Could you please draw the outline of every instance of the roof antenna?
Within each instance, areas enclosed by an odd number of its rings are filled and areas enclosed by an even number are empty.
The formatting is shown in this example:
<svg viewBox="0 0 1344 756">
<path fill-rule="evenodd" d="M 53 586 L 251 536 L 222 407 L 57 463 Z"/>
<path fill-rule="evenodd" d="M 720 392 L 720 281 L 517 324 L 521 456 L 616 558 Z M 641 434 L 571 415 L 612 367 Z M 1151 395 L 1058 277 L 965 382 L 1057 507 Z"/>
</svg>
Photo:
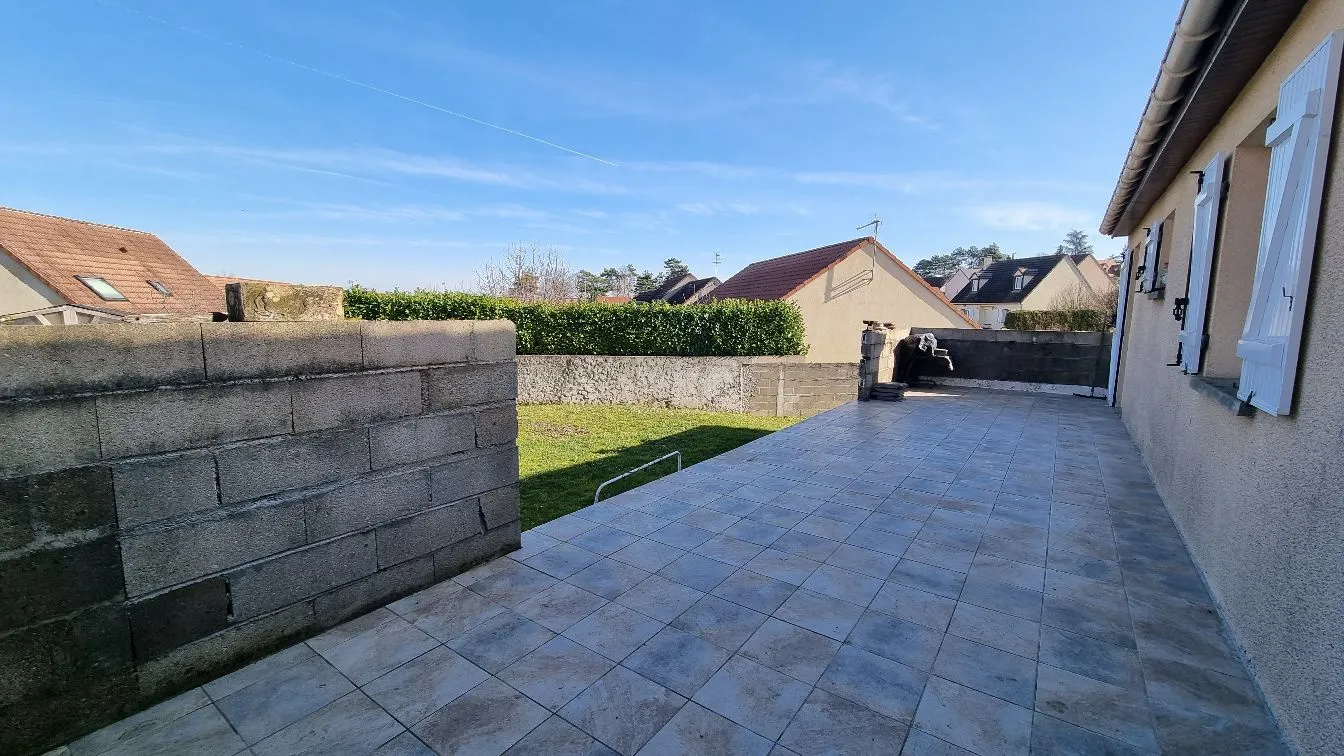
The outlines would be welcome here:
<svg viewBox="0 0 1344 756">
<path fill-rule="evenodd" d="M 713 265 L 714 277 L 717 278 L 719 274 L 719 266 L 721 262 L 721 257 L 720 252 L 716 251 L 714 252 Z"/>
<path fill-rule="evenodd" d="M 856 228 L 855 230 L 861 230 L 872 226 L 872 237 L 875 243 L 872 252 L 872 264 L 870 270 L 870 275 L 875 275 L 875 271 L 877 259 L 877 246 L 876 242 L 882 220 L 875 214 L 871 221 Z"/>
</svg>

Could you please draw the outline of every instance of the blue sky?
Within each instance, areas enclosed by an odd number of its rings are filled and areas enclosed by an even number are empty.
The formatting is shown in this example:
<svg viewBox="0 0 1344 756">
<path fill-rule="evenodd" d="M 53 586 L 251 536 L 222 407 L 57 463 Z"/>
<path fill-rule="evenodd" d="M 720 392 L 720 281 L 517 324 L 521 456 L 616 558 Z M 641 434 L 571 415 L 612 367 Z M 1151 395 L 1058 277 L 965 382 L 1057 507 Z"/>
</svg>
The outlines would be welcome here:
<svg viewBox="0 0 1344 756">
<path fill-rule="evenodd" d="M 750 262 L 861 235 L 855 227 L 878 215 L 884 243 L 907 262 L 959 246 L 997 242 L 1015 255 L 1048 253 L 1069 228 L 1084 228 L 1107 255 L 1121 246 L 1094 234 L 1180 6 L 1177 0 L 1133 0 L 1124 5 L 1070 0 L 928 2 L 712 2 L 704 0 L 586 0 L 582 2 L 302 1 L 53 0 L 7 4 L 0 30 L 0 204 L 151 230 L 204 272 L 318 283 L 357 282 L 374 287 L 471 286 L 480 263 L 516 241 L 556 247 L 575 269 L 625 264 L 654 269 L 673 255 L 705 275 L 717 250 L 723 278 Z M 445 109 L 546 141 L 556 147 L 450 115 Z"/>
</svg>

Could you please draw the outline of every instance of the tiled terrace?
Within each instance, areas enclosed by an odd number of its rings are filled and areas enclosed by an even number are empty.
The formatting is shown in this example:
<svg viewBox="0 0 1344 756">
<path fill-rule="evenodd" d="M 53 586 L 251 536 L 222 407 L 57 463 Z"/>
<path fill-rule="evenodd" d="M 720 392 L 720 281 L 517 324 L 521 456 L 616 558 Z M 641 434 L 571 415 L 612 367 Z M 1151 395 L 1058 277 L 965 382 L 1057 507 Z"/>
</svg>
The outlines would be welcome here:
<svg viewBox="0 0 1344 756">
<path fill-rule="evenodd" d="M 1004 754 L 1275 753 L 1281 750 L 1275 730 L 1227 643 L 1204 588 L 1122 425 L 1103 403 L 1084 399 L 962 390 L 953 395 L 913 392 L 907 402 L 846 405 L 682 472 L 525 533 L 523 550 L 398 602 L 74 743 L 74 753 L 217 753 L 542 754 Z"/>
</svg>

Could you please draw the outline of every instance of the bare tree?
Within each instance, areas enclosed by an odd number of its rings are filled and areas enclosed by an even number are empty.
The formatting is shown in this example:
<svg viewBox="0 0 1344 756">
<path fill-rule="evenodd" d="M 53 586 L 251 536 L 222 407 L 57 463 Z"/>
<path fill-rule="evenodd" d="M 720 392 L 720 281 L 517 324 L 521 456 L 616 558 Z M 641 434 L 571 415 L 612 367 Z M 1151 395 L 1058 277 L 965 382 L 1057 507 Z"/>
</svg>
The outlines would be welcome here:
<svg viewBox="0 0 1344 756">
<path fill-rule="evenodd" d="M 1067 311 L 1084 310 L 1100 310 L 1108 314 L 1110 322 L 1114 322 L 1118 301 L 1118 286 L 1113 280 L 1104 290 L 1098 291 L 1083 283 L 1076 283 L 1055 295 L 1051 300 L 1050 309 Z"/>
<path fill-rule="evenodd" d="M 478 289 L 483 293 L 513 298 L 522 301 L 568 301 L 577 298 L 576 278 L 561 254 L 555 248 L 536 245 L 515 244 L 506 249 L 498 258 L 487 262 L 477 271 Z"/>
</svg>

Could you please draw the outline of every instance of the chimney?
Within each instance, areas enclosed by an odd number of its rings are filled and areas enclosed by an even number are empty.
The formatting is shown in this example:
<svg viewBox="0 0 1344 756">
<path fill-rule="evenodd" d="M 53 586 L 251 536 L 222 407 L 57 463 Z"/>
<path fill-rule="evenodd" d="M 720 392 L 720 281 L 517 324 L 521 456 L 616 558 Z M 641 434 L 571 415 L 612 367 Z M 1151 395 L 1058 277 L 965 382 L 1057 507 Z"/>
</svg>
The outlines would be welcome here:
<svg viewBox="0 0 1344 756">
<path fill-rule="evenodd" d="M 995 261 L 993 257 L 987 255 L 982 258 L 980 268 L 982 270 L 986 269 Z"/>
</svg>

